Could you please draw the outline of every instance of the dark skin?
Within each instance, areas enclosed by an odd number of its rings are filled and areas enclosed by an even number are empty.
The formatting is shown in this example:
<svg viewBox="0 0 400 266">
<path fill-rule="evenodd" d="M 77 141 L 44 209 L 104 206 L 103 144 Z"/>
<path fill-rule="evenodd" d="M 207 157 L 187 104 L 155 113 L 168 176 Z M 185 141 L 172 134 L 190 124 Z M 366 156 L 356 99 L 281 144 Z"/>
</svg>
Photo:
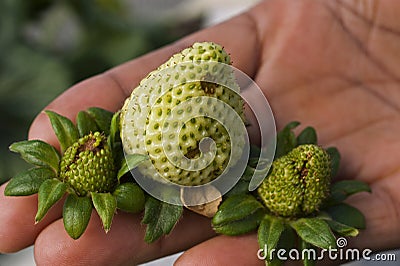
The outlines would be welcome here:
<svg viewBox="0 0 400 266">
<path fill-rule="evenodd" d="M 99 106 L 114 111 L 120 108 L 124 100 L 143 77 L 175 53 L 197 41 L 212 41 L 222 44 L 232 57 L 233 65 L 251 76 L 263 90 L 273 110 L 278 129 L 282 128 L 288 121 L 298 120 L 317 129 L 322 146 L 336 146 L 342 154 L 342 161 L 339 173 L 339 179 L 357 179 L 370 183 L 373 193 L 362 193 L 351 198 L 347 201 L 362 211 L 367 218 L 367 227 L 358 237 L 349 241 L 352 246 L 360 248 L 369 248 L 376 251 L 400 247 L 400 138 L 400 36 L 400 1 L 289 1 L 265 1 L 248 12 L 220 25 L 198 32 L 171 45 L 134 60 L 76 85 L 57 98 L 47 108 L 74 119 L 77 111 L 93 106 Z M 255 233 L 239 237 L 215 236 L 207 219 L 188 212 L 169 236 L 151 245 L 143 243 L 144 226 L 140 225 L 140 215 L 133 215 L 120 212 L 116 215 L 110 233 L 104 234 L 98 216 L 93 213 L 88 229 L 78 241 L 72 240 L 64 230 L 61 218 L 62 202 L 54 207 L 41 223 L 34 225 L 37 201 L 35 196 L 16 198 L 3 196 L 4 185 L 0 192 L 0 252 L 14 252 L 34 243 L 36 263 L 42 265 L 132 265 L 183 250 L 187 250 L 177 261 L 177 265 L 263 265 L 256 257 L 258 246 Z M 32 126 L 28 137 L 42 139 L 58 145 L 45 114 L 39 114 Z"/>
</svg>

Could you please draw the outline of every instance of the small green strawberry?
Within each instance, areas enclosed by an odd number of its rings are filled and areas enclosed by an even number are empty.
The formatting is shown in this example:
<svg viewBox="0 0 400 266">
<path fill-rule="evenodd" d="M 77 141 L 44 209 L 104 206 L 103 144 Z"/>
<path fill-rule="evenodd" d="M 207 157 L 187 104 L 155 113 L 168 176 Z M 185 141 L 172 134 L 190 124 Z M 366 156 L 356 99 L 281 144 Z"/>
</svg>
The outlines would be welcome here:
<svg viewBox="0 0 400 266">
<path fill-rule="evenodd" d="M 273 213 L 279 216 L 290 217 L 306 216 L 319 210 L 324 200 L 328 197 L 330 184 L 331 162 L 328 154 L 324 149 L 313 144 L 307 144 L 298 146 L 290 152 L 274 161 L 270 173 L 257 190 L 257 194 L 268 209 Z"/>
<path fill-rule="evenodd" d="M 324 149 L 317 145 L 317 136 L 315 130 L 311 127 L 307 127 L 296 137 L 292 130 L 300 124 L 293 121 L 278 133 L 275 159 L 269 172 L 255 192 L 250 192 L 246 189 L 249 182 L 246 172 L 234 189 L 230 192 L 226 196 L 212 220 L 213 229 L 218 233 L 228 235 L 240 235 L 257 229 L 259 245 L 267 265 L 278 265 L 282 263 L 273 251 L 283 249 L 287 254 L 295 248 L 300 254 L 303 249 L 331 249 L 336 247 L 336 235 L 354 237 L 359 234 L 359 229 L 365 229 L 365 218 L 359 210 L 343 202 L 348 197 L 359 192 L 370 192 L 369 186 L 361 181 L 353 180 L 339 181 L 331 185 L 331 179 L 337 174 L 340 156 L 336 148 Z M 251 163 L 259 158 L 250 158 L 247 172 L 255 171 Z M 304 257 L 304 265 L 313 265 L 313 258 Z"/>
<path fill-rule="evenodd" d="M 117 183 L 116 174 L 116 168 L 111 148 L 110 147 L 107 142 L 107 138 L 99 132 L 91 133 L 81 138 L 66 150 L 61 160 L 60 167 L 60 179 L 68 184 L 73 188 L 77 195 L 84 196 L 91 192 L 107 192 L 112 190 Z"/>
<path fill-rule="evenodd" d="M 32 140 L 17 142 L 10 146 L 11 151 L 19 153 L 24 160 L 36 166 L 12 178 L 6 187 L 4 192 L 6 196 L 25 196 L 38 193 L 38 209 L 35 219 L 36 223 L 42 220 L 50 208 L 67 193 L 68 195 L 64 203 L 63 218 L 65 229 L 72 238 L 77 239 L 83 234 L 89 222 L 93 206 L 101 218 L 106 233 L 110 229 L 113 216 L 117 208 L 129 212 L 140 212 L 144 207 L 144 193 L 139 186 L 131 182 L 121 183 L 120 179 L 128 170 L 125 166 L 125 161 L 121 162 L 122 152 L 118 129 L 119 113 L 114 114 L 99 108 L 90 108 L 77 114 L 77 127 L 69 119 L 54 112 L 46 111 L 60 144 L 61 154 L 52 146 L 40 140 Z M 139 155 L 133 155 L 125 159 L 131 161 L 130 166 L 141 163 L 146 157 Z"/>
<path fill-rule="evenodd" d="M 230 62 L 230 57 L 219 44 L 208 42 L 194 44 L 190 47 L 173 56 L 141 81 L 138 87 L 134 89 L 129 99 L 126 100 L 121 113 L 121 136 L 125 152 L 129 154 L 135 153 L 148 155 L 152 163 L 144 164 L 138 169 L 144 174 L 151 177 L 159 176 L 174 183 L 187 186 L 193 186 L 205 184 L 220 176 L 225 169 L 236 162 L 241 154 L 244 144 L 244 139 L 237 124 L 243 124 L 243 101 L 238 94 L 239 88 L 232 72 L 227 66 Z M 205 148 L 203 153 L 201 141 L 207 137 L 213 140 L 215 145 Z M 224 126 L 229 126 L 232 131 L 228 132 Z M 212 151 L 215 150 L 215 158 Z"/>
</svg>

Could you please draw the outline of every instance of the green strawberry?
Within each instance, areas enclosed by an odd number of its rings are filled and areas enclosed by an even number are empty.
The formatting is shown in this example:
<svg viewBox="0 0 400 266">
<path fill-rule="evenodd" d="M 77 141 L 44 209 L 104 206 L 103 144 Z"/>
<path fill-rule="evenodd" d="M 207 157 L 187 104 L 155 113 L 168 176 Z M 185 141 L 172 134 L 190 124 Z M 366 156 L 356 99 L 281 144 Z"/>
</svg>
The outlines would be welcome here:
<svg viewBox="0 0 400 266">
<path fill-rule="evenodd" d="M 4 193 L 8 196 L 26 196 L 38 193 L 38 210 L 34 220 L 39 223 L 53 205 L 67 194 L 63 211 L 63 220 L 66 231 L 74 239 L 79 238 L 84 232 L 89 222 L 94 207 L 101 219 L 106 233 L 110 230 L 113 217 L 117 208 L 128 212 L 137 213 L 144 209 L 145 195 L 141 188 L 132 182 L 121 183 L 120 178 L 129 171 L 124 167 L 125 157 L 121 163 L 122 151 L 120 147 L 119 130 L 119 113 L 113 114 L 103 109 L 91 107 L 85 111 L 79 112 L 76 119 L 77 125 L 73 124 L 71 120 L 52 111 L 46 111 L 58 140 L 61 148 L 61 153 L 48 143 L 38 140 L 30 140 L 13 143 L 10 147 L 11 151 L 19 153 L 23 159 L 34 166 L 34 167 L 13 177 L 6 187 Z M 135 154 L 125 158 L 138 165 L 146 157 Z"/>
<path fill-rule="evenodd" d="M 111 149 L 107 143 L 107 138 L 99 132 L 91 133 L 81 138 L 66 150 L 61 160 L 60 167 L 60 179 L 63 181 L 68 183 L 75 191 L 76 195 L 84 196 L 91 192 L 106 192 L 111 191 L 116 184 L 116 168 L 114 164 L 113 155 Z"/>
<path fill-rule="evenodd" d="M 321 205 L 328 196 L 329 192 L 330 182 L 331 165 L 330 158 L 326 151 L 317 145 L 309 144 L 298 146 L 286 155 L 275 160 L 270 173 L 257 190 L 258 195 L 269 210 L 273 213 L 279 216 L 288 217 L 305 216 L 318 211 Z"/>
<path fill-rule="evenodd" d="M 325 150 L 317 145 L 317 135 L 315 129 L 311 127 L 304 128 L 297 137 L 293 129 L 301 123 L 297 122 L 289 122 L 277 135 L 277 144 L 275 157 L 269 173 L 255 192 L 250 192 L 247 185 L 249 181 L 245 174 L 235 187 L 224 198 L 212 220 L 212 226 L 217 233 L 228 235 L 240 235 L 257 229 L 257 236 L 260 250 L 267 265 L 282 265 L 287 259 L 276 257 L 273 251 L 279 248 L 288 252 L 292 250 L 299 250 L 333 249 L 339 246 L 335 236 L 348 237 L 354 237 L 358 235 L 360 229 L 365 229 L 366 223 L 365 217 L 360 211 L 344 202 L 348 197 L 360 192 L 372 192 L 366 183 L 355 180 L 344 180 L 330 184 L 330 179 L 334 177 L 339 168 L 340 154 L 336 148 L 330 147 Z M 314 265 L 314 259 L 310 256 L 304 256 L 303 265 Z M 255 157 L 250 158 L 248 168 L 251 169 L 258 156 L 254 153 Z"/>
<path fill-rule="evenodd" d="M 239 89 L 232 71 L 226 64 L 230 64 L 230 58 L 220 45 L 208 42 L 195 44 L 172 57 L 142 80 L 130 97 L 125 103 L 121 113 L 121 138 L 126 153 L 130 154 L 134 153 L 147 154 L 151 161 L 138 167 L 142 174 L 153 177 L 158 175 L 165 179 L 178 184 L 188 186 L 205 184 L 220 176 L 223 171 L 234 164 L 240 156 L 244 141 L 237 124 L 234 119 L 239 117 L 241 123 L 243 119 L 243 103 L 241 97 L 237 94 Z M 215 143 L 208 146 L 200 141 L 205 138 L 211 138 Z M 241 152 L 232 152 L 232 142 Z"/>
</svg>

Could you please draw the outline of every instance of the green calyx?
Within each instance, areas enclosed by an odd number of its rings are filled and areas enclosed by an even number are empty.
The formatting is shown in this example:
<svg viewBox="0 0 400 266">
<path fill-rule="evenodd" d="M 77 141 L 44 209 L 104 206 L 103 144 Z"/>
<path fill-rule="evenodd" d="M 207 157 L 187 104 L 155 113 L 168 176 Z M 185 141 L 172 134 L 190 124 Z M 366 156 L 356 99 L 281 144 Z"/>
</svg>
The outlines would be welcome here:
<svg viewBox="0 0 400 266">
<path fill-rule="evenodd" d="M 301 123 L 291 122 L 277 134 L 277 144 L 275 158 L 270 170 L 261 185 L 253 192 L 248 191 L 248 187 L 252 173 L 255 169 L 254 162 L 259 160 L 257 156 L 257 148 L 252 147 L 254 156 L 250 158 L 247 168 L 242 177 L 232 190 L 226 195 L 212 220 L 212 226 L 217 233 L 228 235 L 239 235 L 256 230 L 260 249 L 267 265 L 281 265 L 285 261 L 275 255 L 273 250 L 282 249 L 288 253 L 294 249 L 301 251 L 305 249 L 309 250 L 318 248 L 327 250 L 336 248 L 336 236 L 347 237 L 356 237 L 361 229 L 365 229 L 366 223 L 364 215 L 357 209 L 344 202 L 348 197 L 361 192 L 372 192 L 367 184 L 358 180 L 347 180 L 337 181 L 331 184 L 331 180 L 335 177 L 339 169 L 340 155 L 336 148 L 332 147 L 324 149 L 318 145 L 316 130 L 311 127 L 306 127 L 296 136 L 293 130 Z M 304 265 L 314 265 L 313 258 L 304 257 L 303 261 Z"/>
<path fill-rule="evenodd" d="M 117 182 L 116 175 L 116 170 L 111 149 L 107 143 L 106 137 L 98 132 L 94 133 L 91 133 L 81 138 L 66 150 L 61 160 L 60 167 L 60 173 L 59 178 L 63 181 L 68 183 L 74 190 L 77 195 L 84 196 L 91 192 L 111 192 Z"/>
<path fill-rule="evenodd" d="M 93 207 L 96 210 L 103 224 L 104 230 L 108 232 L 117 209 L 132 213 L 138 213 L 144 209 L 145 197 L 143 190 L 135 183 L 127 181 L 121 183 L 121 178 L 131 170 L 125 166 L 126 159 L 131 162 L 130 166 L 134 167 L 146 159 L 146 156 L 134 154 L 125 159 L 123 155 L 119 133 L 119 112 L 114 114 L 102 109 L 93 107 L 78 113 L 76 118 L 77 122 L 75 126 L 71 120 L 52 111 L 46 111 L 60 145 L 61 153 L 48 143 L 38 140 L 29 140 L 17 142 L 10 146 L 11 151 L 19 153 L 23 159 L 35 167 L 19 174 L 10 180 L 4 191 L 6 196 L 26 196 L 38 193 L 38 210 L 35 217 L 36 224 L 42 220 L 53 205 L 63 198 L 67 194 L 64 204 L 63 213 L 64 227 L 73 240 L 79 238 L 85 231 L 90 219 Z"/>
<path fill-rule="evenodd" d="M 331 169 L 331 164 L 329 156 L 325 150 L 318 146 L 313 144 L 306 144 L 297 147 L 287 154 L 279 158 L 273 163 L 271 171 L 267 177 L 257 190 L 257 194 L 265 205 L 273 214 L 284 217 L 293 217 L 306 216 L 318 211 L 324 201 L 328 196 L 329 192 Z"/>
</svg>

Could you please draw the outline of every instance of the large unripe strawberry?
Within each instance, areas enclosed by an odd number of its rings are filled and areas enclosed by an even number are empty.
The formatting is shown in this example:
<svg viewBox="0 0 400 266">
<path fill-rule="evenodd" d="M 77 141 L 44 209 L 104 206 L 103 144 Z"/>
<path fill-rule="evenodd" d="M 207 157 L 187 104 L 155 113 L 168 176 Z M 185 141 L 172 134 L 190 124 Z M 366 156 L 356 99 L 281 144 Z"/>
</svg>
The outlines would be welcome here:
<svg viewBox="0 0 400 266">
<path fill-rule="evenodd" d="M 106 192 L 111 191 L 116 184 L 116 172 L 111 149 L 107 143 L 106 137 L 98 132 L 91 133 L 81 138 L 66 150 L 60 162 L 60 179 L 70 185 L 79 196 L 84 196 L 91 192 Z"/>
<path fill-rule="evenodd" d="M 122 126 L 121 135 L 125 151 L 129 154 L 134 153 L 148 154 L 151 163 L 140 165 L 139 170 L 144 174 L 151 177 L 160 176 L 165 179 L 181 185 L 199 185 L 204 184 L 220 176 L 222 172 L 240 158 L 240 152 L 233 152 L 232 142 L 240 151 L 245 143 L 237 118 L 242 122 L 243 116 L 243 103 L 232 70 L 226 65 L 230 63 L 230 58 L 220 45 L 208 42 L 195 44 L 172 57 L 140 82 L 122 108 L 121 119 Z M 207 146 L 207 142 L 201 144 L 204 138 L 212 139 L 214 144 Z"/>
<path fill-rule="evenodd" d="M 326 151 L 318 146 L 309 144 L 298 146 L 286 155 L 281 157 L 274 161 L 271 171 L 257 190 L 259 196 L 267 208 L 273 213 L 280 216 L 287 217 L 305 216 L 314 212 L 318 211 L 320 206 L 327 197 L 329 192 L 331 167 L 330 158 Z"/>
</svg>

